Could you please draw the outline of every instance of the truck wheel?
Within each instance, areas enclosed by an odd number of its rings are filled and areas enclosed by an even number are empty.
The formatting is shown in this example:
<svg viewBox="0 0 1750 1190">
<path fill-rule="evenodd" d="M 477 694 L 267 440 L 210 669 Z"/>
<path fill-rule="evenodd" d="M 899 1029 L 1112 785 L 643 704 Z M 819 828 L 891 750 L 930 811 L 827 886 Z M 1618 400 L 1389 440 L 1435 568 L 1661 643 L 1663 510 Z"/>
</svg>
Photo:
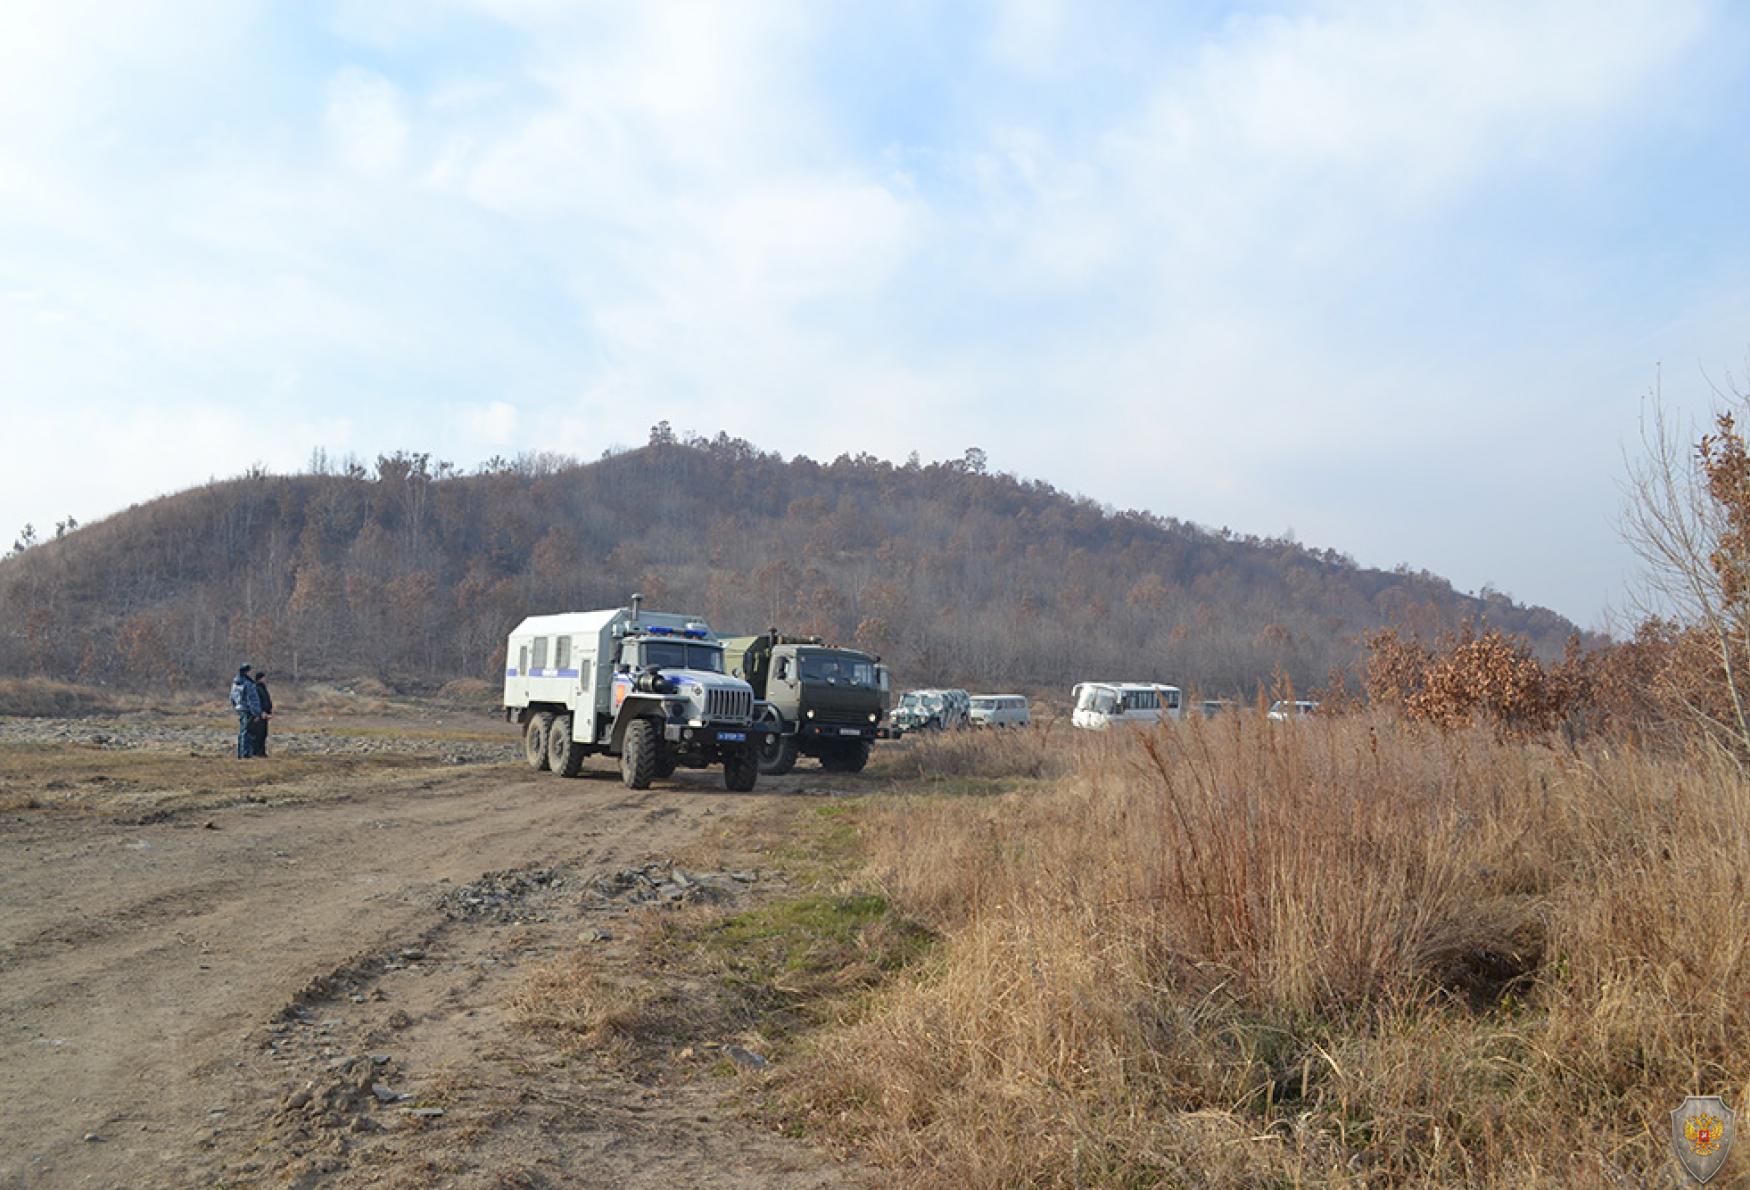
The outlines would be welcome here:
<svg viewBox="0 0 1750 1190">
<path fill-rule="evenodd" d="M 796 763 L 798 752 L 796 737 L 772 734 L 759 746 L 758 757 L 759 770 L 762 774 L 780 776 L 789 773 Z"/>
<path fill-rule="evenodd" d="M 821 758 L 821 764 L 824 771 L 839 773 L 859 773 L 866 766 L 870 753 L 870 745 L 866 740 L 834 744 Z"/>
<path fill-rule="evenodd" d="M 676 770 L 678 762 L 674 751 L 669 747 L 665 745 L 660 747 L 654 775 L 658 779 L 669 779 Z"/>
<path fill-rule="evenodd" d="M 572 778 L 579 775 L 584 757 L 584 748 L 573 741 L 573 715 L 563 714 L 555 717 L 548 734 L 548 764 L 553 772 L 563 777 Z"/>
<path fill-rule="evenodd" d="M 871 753 L 871 743 L 861 740 L 843 745 L 840 757 L 841 771 L 851 773 L 860 773 L 866 766 Z"/>
<path fill-rule="evenodd" d="M 647 719 L 639 719 L 629 724 L 624 737 L 621 759 L 621 773 L 623 782 L 629 789 L 646 790 L 656 776 L 661 741 L 655 724 Z"/>
<path fill-rule="evenodd" d="M 546 771 L 549 767 L 548 740 L 554 717 L 550 712 L 539 712 L 529 717 L 525 727 L 525 756 L 530 768 L 536 771 Z"/>
<path fill-rule="evenodd" d="M 725 788 L 732 792 L 751 792 L 756 786 L 760 771 L 759 752 L 751 744 L 727 757 L 724 764 Z"/>
</svg>

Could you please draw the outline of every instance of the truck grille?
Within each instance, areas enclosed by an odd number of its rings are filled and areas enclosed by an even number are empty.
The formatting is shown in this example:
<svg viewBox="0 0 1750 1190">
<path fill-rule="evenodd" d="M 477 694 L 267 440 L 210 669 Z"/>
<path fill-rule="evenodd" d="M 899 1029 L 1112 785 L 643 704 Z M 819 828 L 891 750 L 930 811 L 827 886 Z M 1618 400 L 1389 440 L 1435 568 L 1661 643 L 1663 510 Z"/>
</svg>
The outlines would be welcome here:
<svg viewBox="0 0 1750 1190">
<path fill-rule="evenodd" d="M 708 718 L 713 721 L 747 722 L 752 718 L 752 691 L 710 689 L 707 693 L 706 709 Z"/>
</svg>

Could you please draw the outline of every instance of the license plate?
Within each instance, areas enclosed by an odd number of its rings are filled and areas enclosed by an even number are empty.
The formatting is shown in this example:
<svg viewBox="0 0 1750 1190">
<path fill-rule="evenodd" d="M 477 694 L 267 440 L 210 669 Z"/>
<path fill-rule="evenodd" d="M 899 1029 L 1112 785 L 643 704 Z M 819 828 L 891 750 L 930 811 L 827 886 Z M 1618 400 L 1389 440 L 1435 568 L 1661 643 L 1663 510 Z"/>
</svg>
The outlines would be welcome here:
<svg viewBox="0 0 1750 1190">
<path fill-rule="evenodd" d="M 861 736 L 861 729 L 857 728 L 842 727 L 839 730 L 839 734 L 843 736 Z"/>
<path fill-rule="evenodd" d="M 741 732 L 718 732 L 718 739 L 722 741 L 745 742 L 746 738 L 746 734 Z"/>
</svg>

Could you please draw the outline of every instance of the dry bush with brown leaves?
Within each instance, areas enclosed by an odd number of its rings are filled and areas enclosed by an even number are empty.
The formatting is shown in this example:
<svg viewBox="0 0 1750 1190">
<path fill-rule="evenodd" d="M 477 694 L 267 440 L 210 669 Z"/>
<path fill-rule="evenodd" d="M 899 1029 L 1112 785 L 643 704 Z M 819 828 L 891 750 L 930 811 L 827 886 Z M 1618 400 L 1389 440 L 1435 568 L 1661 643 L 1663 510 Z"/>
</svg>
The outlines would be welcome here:
<svg viewBox="0 0 1750 1190">
<path fill-rule="evenodd" d="M 1106 736 L 1079 754 L 1077 772 L 1051 788 L 998 797 L 895 801 L 869 823 L 871 875 L 898 909 L 942 935 L 935 960 L 890 986 L 857 1021 L 824 1037 L 813 1061 L 789 1076 L 789 1110 L 919 1183 L 945 1185 L 1567 1184 L 1655 1176 L 1667 1159 L 1668 1112 L 1691 1092 L 1750 1096 L 1750 944 L 1739 924 L 1750 910 L 1750 783 L 1724 759 L 1597 747 L 1572 754 L 1474 729 L 1440 731 L 1381 715 L 1280 725 L 1241 715 Z"/>
<path fill-rule="evenodd" d="M 1364 684 L 1371 703 L 1396 709 L 1413 719 L 1449 729 L 1481 723 L 1509 733 L 1532 733 L 1550 728 L 1583 703 L 1587 693 L 1578 641 L 1571 642 L 1566 662 L 1555 670 L 1546 670 L 1532 655 L 1528 645 L 1491 628 L 1478 635 L 1468 623 L 1457 633 L 1443 637 L 1433 648 L 1388 627 L 1367 636 Z"/>
</svg>

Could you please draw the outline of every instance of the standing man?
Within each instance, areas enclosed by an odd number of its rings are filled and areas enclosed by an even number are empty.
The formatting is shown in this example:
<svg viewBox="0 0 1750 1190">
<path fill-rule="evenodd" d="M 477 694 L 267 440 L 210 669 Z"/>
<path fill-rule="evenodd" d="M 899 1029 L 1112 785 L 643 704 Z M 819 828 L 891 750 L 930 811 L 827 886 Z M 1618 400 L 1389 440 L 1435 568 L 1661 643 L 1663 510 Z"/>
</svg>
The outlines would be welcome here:
<svg viewBox="0 0 1750 1190">
<path fill-rule="evenodd" d="M 231 703 L 238 716 L 237 759 L 249 758 L 254 755 L 253 740 L 254 725 L 260 717 L 261 705 L 257 688 L 251 676 L 251 665 L 245 664 L 240 667 L 232 683 L 230 693 Z"/>
<path fill-rule="evenodd" d="M 253 738 L 253 754 L 262 757 L 267 756 L 267 738 L 269 727 L 269 720 L 273 712 L 273 701 L 266 683 L 267 672 L 258 670 L 253 672 L 253 679 L 257 692 L 261 712 L 254 725 Z"/>
</svg>

